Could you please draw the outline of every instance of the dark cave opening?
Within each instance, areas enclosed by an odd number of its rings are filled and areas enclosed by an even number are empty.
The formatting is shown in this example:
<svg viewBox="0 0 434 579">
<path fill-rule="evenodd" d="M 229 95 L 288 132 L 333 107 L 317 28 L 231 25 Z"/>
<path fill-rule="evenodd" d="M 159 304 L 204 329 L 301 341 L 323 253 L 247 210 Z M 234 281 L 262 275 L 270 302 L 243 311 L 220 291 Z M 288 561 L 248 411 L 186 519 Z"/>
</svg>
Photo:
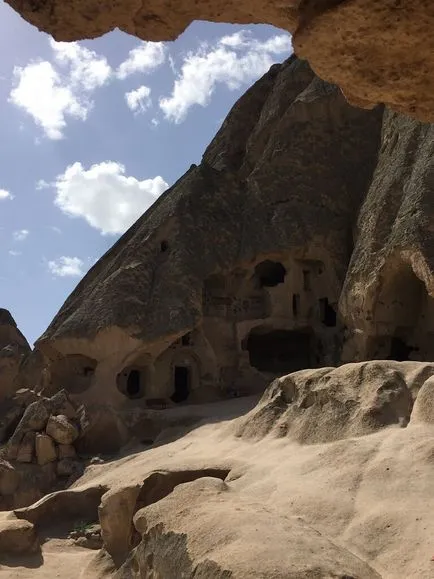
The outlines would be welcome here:
<svg viewBox="0 0 434 579">
<path fill-rule="evenodd" d="M 407 344 L 405 340 L 397 336 L 392 336 L 390 344 L 390 354 L 387 358 L 391 360 L 402 361 L 406 361 L 410 360 L 410 356 L 411 352 L 420 350 L 419 348 L 410 346 Z"/>
<path fill-rule="evenodd" d="M 140 392 L 141 387 L 140 372 L 137 370 L 131 370 L 128 375 L 126 387 L 126 391 L 128 396 L 132 398 L 136 397 Z"/>
<path fill-rule="evenodd" d="M 337 320 L 337 316 L 336 312 L 333 307 L 329 303 L 328 298 L 321 298 L 319 300 L 320 316 L 322 324 L 328 327 L 336 327 Z"/>
<path fill-rule="evenodd" d="M 145 388 L 148 375 L 148 371 L 146 367 L 126 367 L 117 377 L 117 385 L 118 389 L 122 394 L 131 399 L 135 399 L 142 398 L 145 394 Z"/>
<path fill-rule="evenodd" d="M 250 333 L 247 340 L 247 349 L 249 353 L 250 364 L 260 371 L 274 373 L 288 373 L 302 369 L 311 367 L 312 335 L 311 331 L 267 330 L 254 328 Z"/>
<path fill-rule="evenodd" d="M 179 403 L 183 402 L 188 399 L 190 392 L 190 383 L 191 381 L 190 368 L 185 366 L 174 366 L 174 392 L 171 397 L 171 400 L 175 403 Z"/>
<path fill-rule="evenodd" d="M 269 260 L 265 260 L 257 265 L 255 268 L 255 275 L 259 281 L 260 287 L 274 287 L 284 282 L 286 271 L 284 267 L 280 262 L 276 262 Z"/>
</svg>

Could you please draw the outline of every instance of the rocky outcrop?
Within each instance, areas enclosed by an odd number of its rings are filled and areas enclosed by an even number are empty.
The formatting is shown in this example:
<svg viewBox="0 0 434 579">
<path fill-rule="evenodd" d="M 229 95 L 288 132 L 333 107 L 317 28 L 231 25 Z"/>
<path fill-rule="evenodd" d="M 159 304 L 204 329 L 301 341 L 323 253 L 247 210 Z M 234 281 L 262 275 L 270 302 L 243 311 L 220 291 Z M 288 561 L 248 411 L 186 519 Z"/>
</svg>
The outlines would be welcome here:
<svg viewBox="0 0 434 579">
<path fill-rule="evenodd" d="M 323 368 L 316 370 L 305 370 L 276 379 L 267 389 L 258 405 L 237 423 L 235 434 L 243 438 L 261 438 L 270 433 L 277 437 L 289 437 L 302 443 L 323 443 L 372 433 L 390 425 L 404 427 L 408 425 L 415 401 L 421 394 L 421 399 L 417 404 L 419 409 L 434 375 L 434 365 L 414 362 L 372 361 L 344 365 L 338 368 Z"/>
<path fill-rule="evenodd" d="M 76 443 L 78 438 L 84 434 L 86 421 L 83 408 L 75 408 L 64 391 L 59 392 L 50 399 L 33 393 L 37 400 L 32 401 L 32 397 L 21 390 L 11 406 L 17 410 L 20 417 L 13 430 L 9 434 L 7 443 L 2 452 L 3 460 L 0 460 L 0 508 L 4 509 L 29 504 L 53 489 L 57 485 L 79 475 L 83 468 L 72 443 Z M 23 400 L 27 401 L 27 406 Z"/>
<path fill-rule="evenodd" d="M 31 351 L 29 344 L 18 328 L 16 323 L 11 314 L 6 310 L 0 308 L 0 403 L 12 395 L 17 388 L 15 381 L 19 371 L 20 365 Z"/>
<path fill-rule="evenodd" d="M 297 517 L 278 516 L 261 504 L 231 492 L 230 487 L 221 480 L 205 477 L 193 482 L 179 485 L 170 495 L 158 502 L 137 512 L 134 518 L 135 526 L 142 537 L 142 542 L 115 577 L 128 578 L 133 569 L 138 575 L 152 572 L 155 576 L 167 579 L 177 579 L 181 576 L 223 579 L 229 578 L 240 579 L 271 577 L 278 579 L 307 579 L 311 577 L 351 577 L 363 579 L 380 579 L 380 575 L 367 564 L 348 551 L 339 547 Z M 176 557 L 168 557 L 167 552 L 176 553 Z"/>
<path fill-rule="evenodd" d="M 283 64 L 274 66 L 235 105 L 207 150 L 199 167 L 194 166 L 146 212 L 86 275 L 36 345 L 49 362 L 45 387 L 50 392 L 62 387 L 90 408 L 103 404 L 121 410 L 130 408 L 157 409 L 186 402 L 206 402 L 236 395 L 262 391 L 271 378 L 302 368 L 338 363 L 343 330 L 337 315 L 337 305 L 353 247 L 352 230 L 375 166 L 379 147 L 383 110 L 365 111 L 349 107 L 338 88 L 315 77 L 307 63 L 293 57 Z"/>
<path fill-rule="evenodd" d="M 208 405 L 207 421 L 183 431 L 181 437 L 102 465 L 91 465 L 71 488 L 52 493 L 30 506 L 7 513 L 0 521 L 0 543 L 5 536 L 2 555 L 11 555 L 16 544 L 24 551 L 26 535 L 29 552 L 40 543 L 45 567 L 49 568 L 56 553 L 43 547 L 47 535 L 71 550 L 71 537 L 79 548 L 102 548 L 90 561 L 86 557 L 74 571 L 84 577 L 111 576 L 123 579 L 140 576 L 225 578 L 276 577 L 340 577 L 396 579 L 429 579 L 432 575 L 431 539 L 434 529 L 430 508 L 433 503 L 433 405 L 428 403 L 434 376 L 434 365 L 425 363 L 382 361 L 294 373 L 272 383 L 257 406 L 248 413 L 248 401 L 238 409 L 241 415 L 233 419 L 235 401 Z M 6 573 L 15 567 L 4 565 Z"/>
<path fill-rule="evenodd" d="M 360 212 L 356 232 L 356 242 L 342 294 L 340 307 L 350 332 L 343 356 L 343 360 L 393 357 L 400 360 L 409 357 L 422 360 L 434 360 L 432 325 L 434 321 L 434 240 L 431 222 L 431 207 L 433 202 L 434 148 L 434 126 L 418 123 L 406 117 L 387 111 L 384 118 L 381 146 L 377 166 Z"/>
<path fill-rule="evenodd" d="M 306 58 L 321 77 L 340 86 L 349 100 L 357 106 L 370 107 L 378 103 L 384 103 L 396 110 L 413 115 L 425 121 L 434 121 L 434 92 L 433 87 L 434 49 L 431 31 L 434 25 L 434 8 L 425 0 L 413 0 L 411 4 L 394 0 L 313 0 L 293 1 L 283 7 L 280 2 L 253 2 L 228 0 L 223 4 L 214 0 L 197 3 L 188 0 L 165 3 L 154 0 L 145 3 L 134 0 L 112 3 L 91 2 L 81 3 L 57 0 L 35 4 L 32 0 L 7 0 L 23 17 L 40 29 L 51 34 L 58 40 L 75 40 L 95 37 L 117 28 L 146 40 L 173 40 L 194 20 L 240 23 L 267 23 L 289 30 L 293 35 L 294 48 L 299 57 Z"/>
</svg>

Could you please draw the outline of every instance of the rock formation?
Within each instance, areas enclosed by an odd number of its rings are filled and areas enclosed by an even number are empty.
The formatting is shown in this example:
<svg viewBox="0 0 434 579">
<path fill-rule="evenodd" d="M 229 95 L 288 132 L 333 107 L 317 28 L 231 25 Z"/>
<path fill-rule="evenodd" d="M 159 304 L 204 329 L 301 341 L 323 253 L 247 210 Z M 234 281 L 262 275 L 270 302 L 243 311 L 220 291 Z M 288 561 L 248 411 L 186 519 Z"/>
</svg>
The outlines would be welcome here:
<svg viewBox="0 0 434 579">
<path fill-rule="evenodd" d="M 193 167 L 147 211 L 82 280 L 36 345 L 49 362 L 44 388 L 50 394 L 62 387 L 89 407 L 100 404 L 117 408 L 158 408 L 184 403 L 212 401 L 243 393 L 261 392 L 272 378 L 302 368 L 338 364 L 344 333 L 336 310 L 353 248 L 352 230 L 373 173 L 379 149 L 383 110 L 365 111 L 349 106 L 338 89 L 316 78 L 307 63 L 292 57 L 282 65 L 276 65 L 238 101 L 205 153 L 201 165 Z"/>
<path fill-rule="evenodd" d="M 424 121 L 434 121 L 434 41 L 431 33 L 434 26 L 434 7 L 429 0 L 414 0 L 410 3 L 397 0 L 293 0 L 284 5 L 275 0 L 269 2 L 240 0 L 194 2 L 190 0 L 162 2 L 154 0 L 145 3 L 135 0 L 116 2 L 54 0 L 48 3 L 31 0 L 6 0 L 9 4 L 27 20 L 42 30 L 53 35 L 56 40 L 76 40 L 95 37 L 117 28 L 146 40 L 173 40 L 194 20 L 240 23 L 267 23 L 290 31 L 293 35 L 294 48 L 299 57 L 307 59 L 321 77 L 340 86 L 352 104 L 369 108 L 378 103 L 383 103 L 398 111 L 413 115 Z"/>
<path fill-rule="evenodd" d="M 15 381 L 21 364 L 24 360 L 31 350 L 27 341 L 18 328 L 16 323 L 11 314 L 7 310 L 0 308 L 0 403 L 13 394 L 16 389 Z"/>
<path fill-rule="evenodd" d="M 133 438 L 151 441 L 175 421 L 160 409 L 261 392 L 273 378 L 304 368 L 316 368 L 369 359 L 434 360 L 431 326 L 434 322 L 433 245 L 428 207 L 432 204 L 433 127 L 381 108 L 365 111 L 349 106 L 338 89 L 317 78 L 306 62 L 292 57 L 281 65 L 275 65 L 237 102 L 206 151 L 201 164 L 193 167 L 146 212 L 81 281 L 37 344 L 26 366 L 32 367 L 34 355 L 46 365 L 38 381 L 47 397 L 64 388 L 77 402 L 87 404 L 90 434 L 80 442 L 86 452 L 114 452 Z"/>
<path fill-rule="evenodd" d="M 38 499 L 55 488 L 60 478 L 65 481 L 73 476 L 81 473 L 82 466 L 77 456 L 75 446 L 79 438 L 84 436 L 87 423 L 84 408 L 75 408 L 64 390 L 60 391 L 50 399 L 34 392 L 21 390 L 10 402 L 10 409 L 3 417 L 7 443 L 0 452 L 0 509 L 23 506 Z"/>
<path fill-rule="evenodd" d="M 256 406 L 254 398 L 207 405 L 207 422 L 183 430 L 175 441 L 160 444 L 100 466 L 90 466 L 71 487 L 48 495 L 34 504 L 0 516 L 0 548 L 5 576 L 29 578 L 40 571 L 43 578 L 55 576 L 55 569 L 67 561 L 62 572 L 65 579 L 114 577 L 118 579 L 145 577 L 227 579 L 297 578 L 424 579 L 432 578 L 432 540 L 434 525 L 431 514 L 434 497 L 432 482 L 434 474 L 433 447 L 434 407 L 431 402 L 434 382 L 434 365 L 417 362 L 374 361 L 317 370 L 304 370 L 273 381 Z M 234 403 L 244 402 L 236 412 L 241 415 L 234 418 Z M 41 562 L 30 567 L 28 555 Z"/>
</svg>

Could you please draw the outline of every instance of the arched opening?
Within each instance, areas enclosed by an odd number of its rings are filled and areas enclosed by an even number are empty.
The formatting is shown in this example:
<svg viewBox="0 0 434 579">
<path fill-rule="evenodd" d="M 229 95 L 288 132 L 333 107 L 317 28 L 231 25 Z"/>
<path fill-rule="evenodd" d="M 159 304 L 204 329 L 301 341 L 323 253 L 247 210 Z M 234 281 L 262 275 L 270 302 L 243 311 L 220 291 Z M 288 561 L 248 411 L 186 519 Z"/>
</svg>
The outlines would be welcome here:
<svg viewBox="0 0 434 579">
<path fill-rule="evenodd" d="M 127 383 L 126 390 L 129 397 L 136 397 L 140 392 L 140 372 L 137 370 L 131 370 L 128 375 L 127 379 Z"/>
<path fill-rule="evenodd" d="M 409 361 L 411 352 L 417 348 L 408 345 L 405 340 L 398 336 L 392 336 L 390 343 L 390 354 L 388 359 L 399 361 Z"/>
<path fill-rule="evenodd" d="M 126 367 L 117 377 L 117 385 L 118 389 L 122 394 L 130 399 L 136 399 L 144 397 L 146 390 L 146 386 L 148 379 L 148 373 L 149 371 L 147 367 Z"/>
<path fill-rule="evenodd" d="M 396 259 L 390 261 L 382 272 L 382 285 L 373 309 L 374 338 L 369 345 L 366 357 L 385 359 L 391 359 L 399 361 L 414 360 L 419 357 L 426 358 L 433 351 L 431 344 L 432 340 L 429 332 L 431 325 L 430 300 L 424 284 L 415 274 L 410 264 Z"/>
<path fill-rule="evenodd" d="M 191 384 L 191 371 L 190 367 L 186 366 L 174 366 L 173 377 L 173 385 L 174 391 L 170 399 L 175 403 L 179 403 L 183 402 L 187 400 L 190 394 Z"/>
<path fill-rule="evenodd" d="M 254 328 L 250 333 L 247 340 L 247 349 L 249 353 L 250 364 L 260 371 L 275 374 L 288 373 L 302 369 L 312 367 L 312 362 L 311 358 L 312 350 L 312 333 L 308 330 L 269 330 L 262 328 Z"/>
<path fill-rule="evenodd" d="M 286 269 L 284 267 L 280 262 L 276 262 L 269 260 L 265 260 L 257 265 L 255 268 L 255 275 L 259 282 L 260 287 L 274 287 L 279 284 L 284 283 L 286 273 Z"/>
<path fill-rule="evenodd" d="M 337 317 L 336 311 L 334 309 L 329 303 L 328 298 L 320 298 L 319 301 L 320 317 L 322 324 L 328 327 L 336 327 Z"/>
</svg>

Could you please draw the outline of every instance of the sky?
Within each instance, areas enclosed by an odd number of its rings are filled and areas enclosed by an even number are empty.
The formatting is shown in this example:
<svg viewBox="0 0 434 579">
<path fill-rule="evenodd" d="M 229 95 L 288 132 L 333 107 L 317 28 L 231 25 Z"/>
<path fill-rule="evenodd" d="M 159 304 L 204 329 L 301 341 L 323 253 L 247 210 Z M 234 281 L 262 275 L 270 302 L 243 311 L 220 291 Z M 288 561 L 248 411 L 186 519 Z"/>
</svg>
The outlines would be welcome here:
<svg viewBox="0 0 434 579">
<path fill-rule="evenodd" d="M 148 207 L 194 163 L 198 164 L 204 151 L 232 106 L 251 84 L 266 72 L 273 63 L 284 61 L 292 52 L 290 35 L 270 26 L 241 26 L 195 22 L 175 42 L 159 43 L 145 42 L 117 30 L 95 40 L 72 43 L 59 43 L 29 24 L 0 0 L 0 124 L 2 131 L 0 142 L 0 306 L 9 310 L 31 344 L 42 334 L 69 294 L 87 271 Z"/>
</svg>

